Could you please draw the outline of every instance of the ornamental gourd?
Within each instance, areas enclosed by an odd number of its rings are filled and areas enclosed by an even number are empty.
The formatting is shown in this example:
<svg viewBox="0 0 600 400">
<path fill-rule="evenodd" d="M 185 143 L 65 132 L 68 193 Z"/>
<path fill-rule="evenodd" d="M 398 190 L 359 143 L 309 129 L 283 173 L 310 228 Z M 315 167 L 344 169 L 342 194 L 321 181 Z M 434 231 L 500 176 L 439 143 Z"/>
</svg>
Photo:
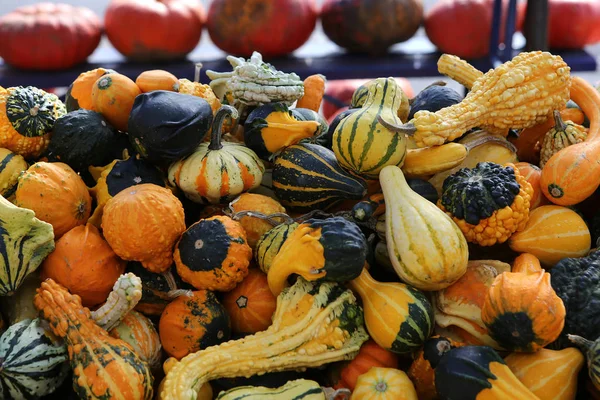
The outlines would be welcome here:
<svg viewBox="0 0 600 400">
<path fill-rule="evenodd" d="M 413 191 L 408 185 L 399 167 L 389 166 L 381 170 L 380 181 L 386 203 L 385 226 L 387 247 L 395 270 L 403 281 L 422 290 L 439 290 L 449 286 L 456 281 L 466 272 L 468 260 L 468 251 L 466 239 L 459 228 L 449 217 L 433 204 Z M 413 218 L 415 213 L 421 217 L 417 219 Z"/>
<path fill-rule="evenodd" d="M 97 80 L 104 75 L 115 72 L 114 70 L 102 68 L 98 68 L 83 72 L 78 76 L 68 88 L 67 92 L 65 95 L 65 104 L 68 113 L 79 109 L 85 109 L 95 111 L 95 109 L 91 95 L 93 87 Z"/>
<path fill-rule="evenodd" d="M 379 117 L 386 128 L 400 133 L 413 135 L 418 147 L 434 146 L 456 139 L 472 128 L 479 127 L 493 133 L 505 135 L 509 128 L 520 129 L 531 127 L 546 120 L 554 109 L 563 109 L 569 99 L 569 89 L 571 84 L 570 69 L 560 56 L 555 56 L 547 52 L 537 51 L 533 52 L 522 52 L 511 60 L 491 70 L 476 80 L 467 96 L 459 103 L 433 113 L 426 111 L 417 112 L 410 122 L 401 126 L 386 122 L 385 118 Z"/>
<path fill-rule="evenodd" d="M 541 177 L 541 169 L 536 165 L 526 162 L 519 162 L 514 164 L 520 175 L 528 181 L 532 187 L 533 191 L 530 202 L 530 213 L 536 208 L 542 205 L 545 205 L 549 203 L 543 193 L 541 189 L 540 183 Z"/>
<path fill-rule="evenodd" d="M 547 132 L 541 143 L 540 162 L 539 164 L 542 169 L 545 164 L 550 158 L 550 157 L 566 147 L 585 141 L 587 133 L 584 127 L 569 121 L 563 121 L 559 112 L 555 110 L 553 115 L 554 117 L 555 123 L 554 127 Z"/>
<path fill-rule="evenodd" d="M 42 265 L 42 279 L 50 278 L 67 288 L 73 294 L 80 296 L 83 306 L 92 307 L 104 302 L 107 298 L 119 276 L 124 272 L 125 262 L 118 257 L 101 235 L 97 228 L 90 224 L 83 226 L 79 226 L 72 229 L 56 241 L 55 249 L 44 261 Z"/>
<path fill-rule="evenodd" d="M 141 279 L 131 273 L 127 273 L 120 276 L 115 283 L 112 290 L 104 304 L 97 309 L 91 312 L 91 316 L 96 323 L 105 330 L 109 331 L 118 325 L 138 303 L 142 296 L 142 286 Z"/>
<path fill-rule="evenodd" d="M 534 352 L 556 340 L 564 327 L 566 311 L 563 303 L 550 284 L 550 274 L 540 269 L 539 271 L 505 272 L 496 277 L 489 290 L 481 310 L 481 317 L 491 337 L 495 339 L 504 349 L 521 352 Z"/>
<path fill-rule="evenodd" d="M 73 374 L 73 389 L 80 398 L 125 397 L 135 400 L 152 400 L 153 389 L 152 388 L 153 378 L 149 370 L 148 364 L 139 359 L 130 346 L 123 341 L 111 337 L 91 319 L 90 311 L 82 306 L 78 296 L 69 294 L 68 290 L 48 278 L 38 289 L 33 303 L 48 322 L 54 334 L 64 339 L 68 349 L 69 359 Z"/>
<path fill-rule="evenodd" d="M 273 260 L 287 239 L 298 226 L 299 224 L 295 222 L 288 222 L 290 223 L 285 223 L 275 226 L 264 234 L 257 243 L 255 248 L 254 255 L 256 261 L 259 267 L 264 273 L 268 273 L 272 265 Z"/>
<path fill-rule="evenodd" d="M 140 89 L 142 93 L 144 93 L 156 90 L 163 90 L 179 92 L 180 85 L 176 76 L 165 70 L 148 70 L 143 72 L 136 78 L 135 83 Z"/>
<path fill-rule="evenodd" d="M 359 294 L 363 302 L 365 323 L 370 336 L 378 345 L 387 350 L 400 354 L 410 353 L 420 348 L 429 337 L 433 330 L 434 318 L 432 305 L 423 292 L 410 286 L 399 283 L 384 283 L 374 280 L 365 268 L 359 277 L 350 282 L 350 287 Z"/>
<path fill-rule="evenodd" d="M 357 225 L 341 217 L 333 217 L 322 220 L 310 219 L 298 225 L 294 231 L 286 240 L 273 260 L 268 273 L 268 285 L 274 295 L 279 295 L 287 283 L 288 277 L 293 274 L 301 275 L 305 280 L 312 281 L 319 280 L 341 282 L 353 280 L 360 275 L 366 260 L 367 244 L 365 236 Z"/>
<path fill-rule="evenodd" d="M 37 269 L 42 262 L 55 248 L 53 230 L 51 225 L 36 218 L 34 211 L 17 207 L 0 195 L 0 256 L 0 296 L 12 295 L 23 282 L 27 276 Z"/>
<path fill-rule="evenodd" d="M 57 389 L 67 377 L 69 370 L 67 348 L 61 340 L 50 332 L 46 322 L 39 318 L 23 320 L 10 326 L 0 337 L 0 397 L 4 399 L 35 399 L 49 395 Z"/>
<path fill-rule="evenodd" d="M 169 268 L 173 262 L 173 246 L 185 229 L 184 214 L 182 204 L 169 190 L 153 184 L 141 184 L 122 191 L 108 201 L 104 209 L 102 219 L 102 229 L 106 240 L 118 256 L 125 260 L 133 260 L 140 261 L 144 267 L 153 272 L 163 272 Z"/>
<path fill-rule="evenodd" d="M 91 98 L 93 103 L 94 110 L 102 114 L 114 127 L 123 132 L 128 131 L 128 122 L 136 97 L 141 94 L 141 91 L 134 81 L 124 75 L 114 72 L 114 73 L 103 75 L 96 81 L 92 88 Z"/>
<path fill-rule="evenodd" d="M 367 178 L 376 178 L 385 166 L 391 165 L 401 167 L 406 156 L 406 140 L 404 134 L 398 134 L 384 126 L 377 119 L 381 117 L 391 121 L 398 121 L 397 113 L 402 100 L 402 90 L 393 78 L 380 78 L 369 88 L 369 96 L 359 112 L 350 115 L 339 124 L 333 135 L 333 150 L 338 161 L 343 167 Z"/>
<path fill-rule="evenodd" d="M 159 369 L 162 358 L 162 349 L 159 335 L 152 322 L 142 314 L 135 311 L 130 311 L 116 327 L 109 331 L 110 336 L 125 341 L 133 348 L 135 352 L 143 361 L 147 362 L 153 371 Z"/>
<path fill-rule="evenodd" d="M 405 372 L 394 368 L 386 368 L 374 367 L 367 372 L 359 376 L 350 400 L 418 400 L 417 394 L 413 384 Z"/>
<path fill-rule="evenodd" d="M 337 396 L 326 397 L 323 390 L 319 384 L 315 381 L 302 379 L 289 381 L 283 386 L 275 388 L 248 386 L 240 386 L 220 393 L 215 400 L 259 400 L 267 398 L 297 399 L 308 400 L 333 400 Z"/>
<path fill-rule="evenodd" d="M 57 119 L 66 113 L 65 105 L 61 102 L 57 96 L 31 86 L 25 87 L 20 86 L 6 89 L 0 87 L 0 147 L 5 148 L 28 159 L 36 158 L 44 152 L 48 146 L 52 130 Z"/>
<path fill-rule="evenodd" d="M 593 342 L 576 335 L 568 335 L 568 338 L 571 342 L 580 347 L 584 350 L 587 361 L 588 373 L 591 380 L 596 389 L 600 390 L 600 340 L 597 339 Z"/>
<path fill-rule="evenodd" d="M 228 207 L 233 213 L 232 217 L 240 222 L 246 233 L 248 243 L 251 248 L 255 249 L 260 238 L 268 231 L 273 228 L 272 223 L 260 217 L 254 216 L 257 213 L 267 216 L 278 214 L 283 214 L 287 211 L 278 201 L 270 197 L 264 195 L 253 193 L 243 193 L 231 202 Z M 274 223 L 282 218 L 273 217 Z"/>
<path fill-rule="evenodd" d="M 16 205 L 33 210 L 38 218 L 53 225 L 55 238 L 59 238 L 74 227 L 84 225 L 90 216 L 92 204 L 91 197 L 85 184 L 78 174 L 66 164 L 60 163 L 36 162 L 20 177 L 16 193 Z"/>
<path fill-rule="evenodd" d="M 224 307 L 217 299 L 213 291 L 201 290 L 183 294 L 169 304 L 162 313 L 159 324 L 159 331 L 161 343 L 164 349 L 169 356 L 181 359 L 191 353 L 195 353 L 208 347 L 214 346 L 229 339 L 231 331 L 229 317 Z"/>
<path fill-rule="evenodd" d="M 293 286 L 287 288 L 278 296 L 277 305 L 272 324 L 267 330 L 236 340 L 223 343 L 189 355 L 178 362 L 172 359 L 167 360 L 163 365 L 166 375 L 160 395 L 163 400 L 177 400 L 194 396 L 206 382 L 221 377 L 234 377 L 320 366 L 333 362 L 351 359 L 356 355 L 360 347 L 368 338 L 363 326 L 362 311 L 351 291 L 331 282 L 309 282 L 300 277 Z"/>
<path fill-rule="evenodd" d="M 477 243 L 481 246 L 489 246 L 507 241 L 513 233 L 524 229 L 529 217 L 530 201 L 533 194 L 533 189 L 529 183 L 511 163 L 504 167 L 497 164 L 485 162 L 477 164 L 473 169 L 462 169 L 444 180 L 441 197 L 437 205 L 451 217 L 461 230 L 469 242 Z"/>
<path fill-rule="evenodd" d="M 226 216 L 216 216 L 203 219 L 192 225 L 182 234 L 175 246 L 174 258 L 178 274 L 186 282 L 200 290 L 205 289 L 209 290 L 228 291 L 234 288 L 248 273 L 248 267 L 252 258 L 252 250 L 247 244 L 245 231 L 240 223 Z"/>
<path fill-rule="evenodd" d="M 169 182 L 182 190 L 189 199 L 196 202 L 216 204 L 230 201 L 242 193 L 259 186 L 265 169 L 263 163 L 252 150 L 240 144 L 222 141 L 221 134 L 221 127 L 226 116 L 230 115 L 237 119 L 237 110 L 230 106 L 223 106 L 214 117 L 210 143 L 201 143 L 190 156 L 175 162 L 169 168 L 168 176 Z"/>
<path fill-rule="evenodd" d="M 22 156 L 14 153 L 7 149 L 0 148 L 0 195 L 7 199 L 13 201 L 14 199 L 18 183 L 18 179 L 21 174 L 28 169 L 28 164 Z"/>
</svg>

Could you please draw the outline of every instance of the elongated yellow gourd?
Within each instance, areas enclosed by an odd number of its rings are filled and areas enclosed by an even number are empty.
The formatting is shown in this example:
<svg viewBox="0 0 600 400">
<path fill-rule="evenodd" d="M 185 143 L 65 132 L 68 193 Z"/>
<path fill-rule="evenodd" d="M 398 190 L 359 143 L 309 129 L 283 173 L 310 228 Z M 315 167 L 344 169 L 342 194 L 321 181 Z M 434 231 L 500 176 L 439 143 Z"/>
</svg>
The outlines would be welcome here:
<svg viewBox="0 0 600 400">
<path fill-rule="evenodd" d="M 403 281 L 420 289 L 432 291 L 446 288 L 456 281 L 466 272 L 468 260 L 468 249 L 466 239 L 456 224 L 443 212 L 433 204 L 413 191 L 408 185 L 400 168 L 393 166 L 387 166 L 380 172 L 380 181 L 386 205 L 386 239 L 388 251 L 395 270 Z"/>
</svg>

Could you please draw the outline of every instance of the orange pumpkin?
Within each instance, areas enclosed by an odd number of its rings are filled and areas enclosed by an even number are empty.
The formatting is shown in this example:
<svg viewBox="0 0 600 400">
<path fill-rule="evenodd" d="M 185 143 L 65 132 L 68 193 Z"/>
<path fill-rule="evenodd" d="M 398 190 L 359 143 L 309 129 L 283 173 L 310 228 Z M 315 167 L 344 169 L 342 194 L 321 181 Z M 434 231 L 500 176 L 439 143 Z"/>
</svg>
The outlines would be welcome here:
<svg viewBox="0 0 600 400">
<path fill-rule="evenodd" d="M 515 164 L 521 174 L 531 185 L 533 189 L 533 194 L 530 201 L 530 211 L 542 205 L 548 204 L 549 202 L 544 195 L 541 189 L 540 182 L 542 170 L 538 166 L 525 162 L 519 162 Z"/>
<path fill-rule="evenodd" d="M 188 354 L 195 352 L 210 346 L 218 344 L 229 339 L 230 335 L 230 323 L 229 318 L 224 308 L 218 301 L 213 292 L 202 290 L 184 294 L 168 304 L 160 318 L 159 327 L 160 340 L 164 349 L 169 356 L 180 359 Z"/>
<path fill-rule="evenodd" d="M 21 176 L 17 187 L 15 205 L 33 210 L 37 218 L 53 225 L 55 238 L 59 238 L 74 227 L 85 224 L 90 216 L 92 200 L 85 183 L 73 169 L 66 164 L 58 163 L 38 162 L 33 165 Z"/>
<path fill-rule="evenodd" d="M 141 73 L 136 79 L 135 83 L 140 89 L 142 93 L 144 93 L 156 90 L 165 90 L 178 92 L 180 85 L 177 77 L 169 72 L 164 70 L 149 70 Z"/>
<path fill-rule="evenodd" d="M 109 333 L 112 337 L 125 341 L 133 348 L 135 352 L 142 360 L 147 362 L 153 370 L 159 368 L 162 357 L 162 349 L 159 336 L 152 322 L 146 317 L 140 313 L 135 311 L 130 311 L 120 323 L 117 327 L 113 328 Z"/>
<path fill-rule="evenodd" d="M 126 76 L 118 73 L 114 73 L 101 76 L 94 84 L 91 95 L 93 106 L 97 112 L 100 112 L 113 126 L 121 131 L 127 131 L 129 115 L 131 112 L 135 98 L 142 93 L 136 83 Z"/>
<path fill-rule="evenodd" d="M 95 109 L 92 98 L 92 92 L 94 85 L 99 78 L 107 74 L 115 72 L 113 70 L 101 68 L 91 70 L 81 73 L 69 87 L 65 97 L 65 103 L 68 112 L 69 112 L 79 109 L 86 109 L 95 111 Z"/>
<path fill-rule="evenodd" d="M 83 226 L 78 226 L 72 229 L 60 238 L 56 243 L 55 250 L 43 261 L 41 273 L 43 279 L 50 278 L 67 288 L 73 294 L 80 295 L 83 306 L 90 307 L 105 302 L 119 276 L 124 273 L 126 263 L 117 256 L 108 244 L 101 236 L 96 227 L 89 225 Z"/>
<path fill-rule="evenodd" d="M 267 215 L 286 212 L 285 208 L 276 200 L 265 195 L 250 193 L 243 193 L 230 203 L 230 207 L 235 213 L 243 211 L 252 211 L 261 213 Z M 261 236 L 274 226 L 265 220 L 255 217 L 245 216 L 238 220 L 246 232 L 247 240 L 249 246 L 254 249 Z"/>
<path fill-rule="evenodd" d="M 144 267 L 150 271 L 159 273 L 167 270 L 173 264 L 173 246 L 185 230 L 184 211 L 181 203 L 177 197 L 169 190 L 154 184 L 143 184 L 134 186 L 121 191 L 107 202 L 104 208 L 102 219 L 102 227 L 104 236 L 117 255 L 126 260 L 140 261 Z"/>
<path fill-rule="evenodd" d="M 248 274 L 242 282 L 231 291 L 224 294 L 222 303 L 230 317 L 231 321 L 231 328 L 234 333 L 245 333 L 250 334 L 265 330 L 272 324 L 272 316 L 276 308 L 277 299 L 271 292 L 269 288 L 266 274 L 261 271 L 257 268 L 250 268 Z"/>
</svg>

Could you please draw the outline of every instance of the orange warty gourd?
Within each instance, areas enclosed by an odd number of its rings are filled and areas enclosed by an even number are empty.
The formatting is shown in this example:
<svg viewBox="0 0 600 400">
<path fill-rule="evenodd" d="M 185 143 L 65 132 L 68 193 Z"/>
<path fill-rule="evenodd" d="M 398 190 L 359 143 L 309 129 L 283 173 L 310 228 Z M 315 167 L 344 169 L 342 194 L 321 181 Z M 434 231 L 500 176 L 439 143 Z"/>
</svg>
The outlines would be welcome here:
<svg viewBox="0 0 600 400">
<path fill-rule="evenodd" d="M 95 111 L 100 112 L 113 126 L 121 131 L 127 131 L 129 115 L 132 109 L 135 98 L 142 93 L 136 83 L 126 76 L 118 73 L 112 73 L 100 77 L 93 86 L 92 93 L 92 100 Z"/>
<path fill-rule="evenodd" d="M 584 220 L 574 211 L 568 208 L 554 205 L 545 205 L 537 208 L 531 212 L 529 220 L 524 230 L 513 235 L 509 240 L 509 246 L 513 251 L 530 253 L 538 258 L 543 265 L 552 266 L 562 259 L 569 257 L 582 257 L 589 252 L 591 245 L 591 238 L 589 230 Z"/>
<path fill-rule="evenodd" d="M 92 199 L 84 182 L 74 170 L 66 164 L 58 163 L 38 162 L 33 165 L 21 176 L 17 188 L 15 205 L 33 210 L 37 218 L 53 225 L 55 238 L 58 238 L 76 226 L 83 225 L 87 222 L 91 212 Z"/>
<path fill-rule="evenodd" d="M 124 273 L 126 263 L 117 256 L 109 245 L 102 237 L 96 227 L 89 225 L 78 226 L 70 230 L 57 241 L 55 249 L 44 261 L 42 265 L 42 279 L 49 278 L 66 287 L 73 294 L 79 295 L 84 306 L 91 307 L 105 302 L 119 276 Z"/>
<path fill-rule="evenodd" d="M 150 271 L 159 273 L 167 270 L 173 264 L 173 246 L 185 230 L 184 212 L 181 202 L 169 190 L 154 184 L 143 184 L 130 187 L 120 192 L 107 202 L 103 212 L 102 227 L 105 238 L 118 256 L 126 260 L 140 261 L 144 267 Z"/>
<path fill-rule="evenodd" d="M 177 77 L 169 72 L 164 70 L 149 70 L 143 72 L 137 77 L 135 82 L 143 94 L 144 93 L 156 90 L 179 91 L 180 84 Z"/>
<path fill-rule="evenodd" d="M 232 331 L 235 333 L 246 333 L 250 334 L 265 330 L 272 324 L 272 316 L 276 308 L 276 298 L 269 289 L 267 275 L 257 268 L 250 268 L 248 274 L 241 283 L 237 285 L 234 289 L 224 294 L 222 303 L 226 310 L 230 318 Z"/>
<path fill-rule="evenodd" d="M 541 189 L 540 183 L 542 170 L 537 166 L 533 164 L 526 162 L 519 162 L 514 165 L 519 171 L 522 176 L 530 183 L 533 189 L 533 194 L 530 201 L 530 211 L 542 205 L 548 204 L 549 202 L 544 195 Z"/>
<path fill-rule="evenodd" d="M 71 294 L 64 287 L 49 279 L 42 283 L 34 298 L 34 305 L 40 312 L 42 317 L 48 321 L 54 334 L 64 339 L 68 349 L 70 364 L 73 371 L 73 388 L 80 398 L 93 399 L 108 399 L 151 400 L 153 393 L 153 380 L 148 364 L 140 359 L 128 344 L 121 340 L 110 337 L 108 333 L 97 325 L 91 317 L 89 309 L 83 307 L 79 297 Z"/>
<path fill-rule="evenodd" d="M 591 84 L 579 77 L 573 77 L 571 88 L 571 99 L 577 103 L 590 121 L 590 127 L 585 141 L 565 148 L 553 155 L 544 166 L 540 183 L 543 193 L 552 203 L 565 206 L 577 204 L 589 197 L 600 185 L 600 165 L 597 161 L 600 157 L 600 94 Z"/>
<path fill-rule="evenodd" d="M 230 203 L 230 208 L 236 213 L 242 211 L 252 211 L 261 213 L 267 215 L 286 212 L 285 208 L 276 200 L 265 195 L 250 193 L 244 193 Z M 238 220 L 246 232 L 248 245 L 253 249 L 255 248 L 257 243 L 264 233 L 274 227 L 268 221 L 246 215 Z"/>
</svg>

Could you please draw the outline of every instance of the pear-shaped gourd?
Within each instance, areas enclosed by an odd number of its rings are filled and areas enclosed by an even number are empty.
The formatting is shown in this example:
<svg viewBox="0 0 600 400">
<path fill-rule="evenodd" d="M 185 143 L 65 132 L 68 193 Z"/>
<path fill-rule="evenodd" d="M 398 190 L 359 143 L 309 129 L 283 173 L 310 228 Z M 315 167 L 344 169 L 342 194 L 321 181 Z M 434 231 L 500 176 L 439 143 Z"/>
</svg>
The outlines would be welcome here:
<svg viewBox="0 0 600 400">
<path fill-rule="evenodd" d="M 456 281 L 466 272 L 468 260 L 468 249 L 466 239 L 456 224 L 436 206 L 412 190 L 408 184 L 400 168 L 393 166 L 387 166 L 380 172 L 380 181 L 386 205 L 386 242 L 391 261 L 399 277 L 405 282 L 421 290 L 434 291 L 448 287 Z"/>
<path fill-rule="evenodd" d="M 406 139 L 403 133 L 398 134 L 383 126 L 379 121 L 379 117 L 392 121 L 399 121 L 397 113 L 402 101 L 402 90 L 393 78 L 378 78 L 370 87 L 367 99 L 360 110 L 343 119 L 334 132 L 332 148 L 339 163 L 345 168 L 367 178 L 376 178 L 381 170 L 386 166 L 390 165 L 402 167 L 406 154 Z"/>
</svg>

